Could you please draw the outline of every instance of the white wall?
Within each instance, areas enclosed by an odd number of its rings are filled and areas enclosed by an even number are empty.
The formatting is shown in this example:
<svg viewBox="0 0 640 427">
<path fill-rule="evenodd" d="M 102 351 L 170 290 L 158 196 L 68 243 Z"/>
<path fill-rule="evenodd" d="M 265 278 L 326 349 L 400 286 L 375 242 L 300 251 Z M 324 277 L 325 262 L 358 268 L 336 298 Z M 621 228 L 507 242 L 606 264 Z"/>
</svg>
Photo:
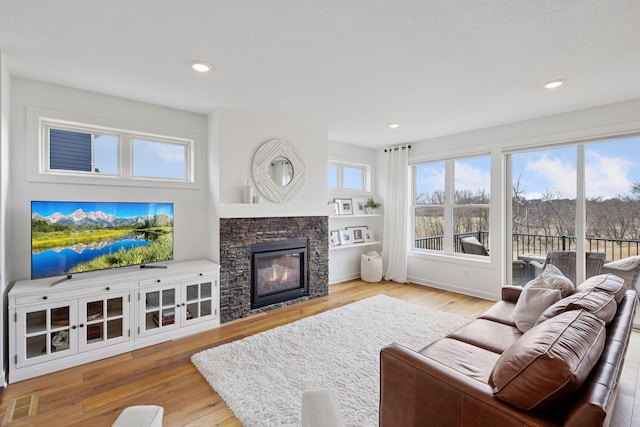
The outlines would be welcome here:
<svg viewBox="0 0 640 427">
<path fill-rule="evenodd" d="M 219 200 L 218 209 L 220 217 L 309 216 L 327 216 L 326 166 L 327 158 L 327 130 L 307 123 L 297 123 L 266 114 L 258 114 L 236 109 L 219 109 L 214 113 L 217 130 L 217 148 L 220 161 L 219 168 L 219 196 L 213 198 Z M 306 174 L 303 187 L 291 201 L 283 203 L 274 203 L 264 199 L 261 204 L 242 204 L 243 188 L 248 179 L 252 181 L 251 165 L 254 153 L 262 143 L 271 139 L 283 139 L 289 141 L 300 154 L 305 164 Z"/>
<path fill-rule="evenodd" d="M 376 150 L 344 143 L 330 141 L 328 147 L 328 160 L 333 161 L 368 165 L 371 169 L 371 191 L 365 194 L 345 191 L 329 191 L 327 202 L 331 201 L 335 198 L 367 197 L 372 196 L 376 200 L 380 200 L 378 189 L 376 154 Z M 329 284 L 342 282 L 360 277 L 360 268 L 361 254 L 374 250 L 380 252 L 381 244 L 371 246 L 342 247 L 330 249 L 329 254 Z M 383 220 L 382 216 L 359 218 L 355 218 L 345 215 L 344 217 L 330 218 L 329 223 L 330 231 L 353 226 L 366 226 L 375 231 L 375 240 L 381 240 L 383 231 Z"/>
<path fill-rule="evenodd" d="M 408 272 L 410 281 L 490 299 L 498 299 L 501 287 L 505 280 L 506 267 L 504 250 L 506 246 L 505 219 L 505 200 L 510 182 L 505 185 L 505 152 L 594 139 L 640 132 L 640 99 L 634 100 L 491 128 L 423 141 L 411 143 L 410 162 L 437 160 L 463 156 L 490 153 L 492 158 L 491 218 L 490 231 L 491 236 L 490 259 L 471 260 L 467 258 L 444 256 L 436 254 L 410 253 L 408 264 Z"/>
<path fill-rule="evenodd" d="M 0 291 L 1 298 L 0 299 L 0 330 L 3 337 L 9 336 L 4 323 L 5 316 L 4 307 L 5 296 L 9 282 L 7 281 L 5 251 L 6 253 L 6 238 L 7 198 L 9 179 L 9 139 L 10 117 L 9 113 L 10 109 L 10 78 L 4 54 L 1 50 L 0 52 Z M 0 340 L 0 386 L 6 385 L 5 376 L 5 339 Z"/>
<path fill-rule="evenodd" d="M 209 209 L 209 183 L 207 165 L 207 120 L 206 116 L 110 96 L 14 77 L 11 81 L 11 142 L 9 178 L 11 182 L 8 203 L 6 242 L 6 282 L 30 277 L 30 201 L 35 200 L 124 201 L 144 201 L 173 202 L 175 219 L 174 260 L 207 258 L 209 254 L 209 226 L 211 219 Z M 196 145 L 195 165 L 199 189 L 177 189 L 157 187 L 127 187 L 104 185 L 63 184 L 28 181 L 26 167 L 29 152 L 37 153 L 37 134 L 28 127 L 34 125 L 27 120 L 28 107 L 56 110 L 123 124 L 132 130 L 152 129 L 161 133 L 184 132 L 195 135 Z"/>
</svg>

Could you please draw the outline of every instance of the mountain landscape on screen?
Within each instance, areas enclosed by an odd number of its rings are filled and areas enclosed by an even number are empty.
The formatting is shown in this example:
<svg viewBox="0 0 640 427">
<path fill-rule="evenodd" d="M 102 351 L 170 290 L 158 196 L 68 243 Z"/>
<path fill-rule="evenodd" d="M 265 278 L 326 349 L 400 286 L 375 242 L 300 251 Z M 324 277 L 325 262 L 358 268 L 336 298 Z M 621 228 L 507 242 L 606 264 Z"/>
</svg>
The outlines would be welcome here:
<svg viewBox="0 0 640 427">
<path fill-rule="evenodd" d="M 173 259 L 173 203 L 89 202 L 49 202 L 33 201 L 31 216 L 32 279 L 38 278 L 112 268 L 153 263 Z"/>
</svg>

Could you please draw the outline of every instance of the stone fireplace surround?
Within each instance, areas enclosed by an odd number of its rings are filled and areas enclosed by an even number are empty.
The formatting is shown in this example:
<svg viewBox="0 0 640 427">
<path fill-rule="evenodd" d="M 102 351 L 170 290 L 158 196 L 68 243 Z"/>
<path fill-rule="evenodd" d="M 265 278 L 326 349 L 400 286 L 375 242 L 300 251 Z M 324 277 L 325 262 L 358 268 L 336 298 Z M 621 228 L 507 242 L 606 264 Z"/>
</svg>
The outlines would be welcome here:
<svg viewBox="0 0 640 427">
<path fill-rule="evenodd" d="M 327 295 L 328 291 L 328 216 L 305 216 L 299 217 L 224 218 L 220 218 L 220 319 L 222 323 L 279 307 Z M 279 241 L 296 238 L 308 238 L 308 273 L 309 295 L 251 310 L 251 244 Z"/>
</svg>

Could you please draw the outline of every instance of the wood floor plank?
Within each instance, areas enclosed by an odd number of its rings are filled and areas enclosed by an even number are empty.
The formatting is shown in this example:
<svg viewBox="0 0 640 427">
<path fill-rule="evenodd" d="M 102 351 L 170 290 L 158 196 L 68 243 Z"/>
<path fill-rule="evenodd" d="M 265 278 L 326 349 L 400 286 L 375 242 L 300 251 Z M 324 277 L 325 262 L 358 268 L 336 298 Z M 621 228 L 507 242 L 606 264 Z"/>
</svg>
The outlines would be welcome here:
<svg viewBox="0 0 640 427">
<path fill-rule="evenodd" d="M 475 317 L 487 309 L 493 302 L 414 284 L 398 284 L 389 282 L 367 283 L 355 280 L 330 286 L 330 295 L 224 324 L 218 328 L 44 376 L 9 385 L 0 395 L 0 420 L 2 420 L 13 399 L 33 393 L 39 392 L 39 404 L 37 415 L 7 423 L 6 426 L 110 426 L 125 407 L 140 404 L 156 404 L 165 407 L 164 426 L 218 427 L 237 427 L 242 425 L 191 363 L 190 357 L 197 352 L 357 301 L 378 294 L 382 294 L 471 318 Z M 637 378 L 638 365 L 631 362 L 634 374 Z M 629 424 L 630 420 L 626 419 L 616 426 Z M 640 341 L 637 332 L 631 340 Z"/>
</svg>

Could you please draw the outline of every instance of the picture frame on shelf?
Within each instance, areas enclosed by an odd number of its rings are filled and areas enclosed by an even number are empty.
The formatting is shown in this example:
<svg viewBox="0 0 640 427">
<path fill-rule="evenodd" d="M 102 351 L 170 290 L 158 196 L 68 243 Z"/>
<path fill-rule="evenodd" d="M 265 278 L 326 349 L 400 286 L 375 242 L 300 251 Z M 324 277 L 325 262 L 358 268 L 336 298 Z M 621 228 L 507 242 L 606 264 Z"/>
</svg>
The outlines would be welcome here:
<svg viewBox="0 0 640 427">
<path fill-rule="evenodd" d="M 339 215 L 339 205 L 338 203 L 334 201 L 335 202 L 329 202 L 330 208 L 330 215 Z"/>
<path fill-rule="evenodd" d="M 375 237 L 374 230 L 369 229 L 365 229 L 363 233 L 364 243 L 366 243 L 371 242 L 375 240 L 374 235 Z"/>
<path fill-rule="evenodd" d="M 339 237 L 340 245 L 350 245 L 354 244 L 351 230 L 343 229 L 345 230 L 339 230 Z"/>
<path fill-rule="evenodd" d="M 339 231 L 335 230 L 334 231 L 330 231 L 330 240 L 329 238 L 330 243 L 330 247 L 340 246 L 340 236 Z"/>
<path fill-rule="evenodd" d="M 339 199 L 337 198 L 333 200 L 338 204 L 338 214 L 341 215 L 352 215 L 353 213 L 353 202 L 351 198 Z"/>
<path fill-rule="evenodd" d="M 354 214 L 359 215 L 363 215 L 366 213 L 365 210 L 365 206 L 367 202 L 367 198 L 353 198 L 353 210 Z"/>
<path fill-rule="evenodd" d="M 369 229 L 365 226 L 360 226 L 358 227 L 347 227 L 347 231 L 348 230 L 351 232 L 352 238 L 353 243 L 363 243 L 364 241 L 364 232 Z"/>
</svg>

